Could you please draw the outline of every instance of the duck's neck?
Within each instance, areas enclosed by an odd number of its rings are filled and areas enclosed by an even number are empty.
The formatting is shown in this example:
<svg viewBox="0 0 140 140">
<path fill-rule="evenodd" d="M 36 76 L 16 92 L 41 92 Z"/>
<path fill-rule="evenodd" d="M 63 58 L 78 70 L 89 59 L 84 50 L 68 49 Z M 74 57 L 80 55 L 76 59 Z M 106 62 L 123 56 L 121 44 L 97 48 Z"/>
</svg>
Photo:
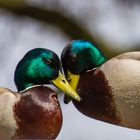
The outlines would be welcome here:
<svg viewBox="0 0 140 140">
<path fill-rule="evenodd" d="M 28 89 L 35 87 L 42 86 L 44 84 L 42 83 L 43 84 L 39 83 L 41 84 L 35 83 L 36 84 L 32 83 L 25 82 L 21 80 L 18 84 L 17 88 L 18 92 L 22 92 L 21 93 Z"/>
<path fill-rule="evenodd" d="M 88 48 L 84 47 L 83 51 L 80 53 L 81 57 L 79 60 L 79 66 L 77 62 L 76 68 L 77 67 L 79 71 L 76 72 L 80 74 L 86 71 L 90 70 L 101 65 L 106 62 L 107 59 L 106 58 L 100 49 L 94 46 L 95 47 L 91 46 L 89 47 L 88 45 Z"/>
<path fill-rule="evenodd" d="M 99 48 L 93 47 L 89 50 L 89 56 L 91 60 L 90 70 L 91 69 L 92 69 L 96 67 L 101 65 L 106 62 L 107 59 L 106 58 L 101 51 L 102 50 L 97 49 Z"/>
<path fill-rule="evenodd" d="M 31 83 L 27 83 L 22 81 L 18 84 L 17 88 L 18 92 L 24 91 L 26 89 L 33 86 L 33 84 Z"/>
</svg>

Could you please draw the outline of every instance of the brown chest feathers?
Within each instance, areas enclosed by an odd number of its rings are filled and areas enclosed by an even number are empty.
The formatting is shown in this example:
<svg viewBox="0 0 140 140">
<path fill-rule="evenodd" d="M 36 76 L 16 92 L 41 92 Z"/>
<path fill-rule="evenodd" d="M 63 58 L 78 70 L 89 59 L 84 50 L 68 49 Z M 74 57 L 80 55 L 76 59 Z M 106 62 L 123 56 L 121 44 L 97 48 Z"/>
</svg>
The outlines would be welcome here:
<svg viewBox="0 0 140 140">
<path fill-rule="evenodd" d="M 35 87 L 27 90 L 21 98 L 20 100 L 14 107 L 15 118 L 17 122 L 18 128 L 14 137 L 15 138 L 30 139 L 28 138 L 32 139 L 36 138 L 37 139 L 55 139 L 59 133 L 62 123 L 62 114 L 60 106 L 56 95 L 54 91 L 46 87 L 40 86 L 39 87 Z"/>
<path fill-rule="evenodd" d="M 78 93 L 82 99 L 81 102 L 77 102 L 73 100 L 73 102 L 77 109 L 84 114 L 89 117 L 108 122 L 115 124 L 119 124 L 120 123 L 120 119 L 117 117 L 116 113 L 116 109 L 114 105 L 113 98 L 111 91 L 111 89 L 108 84 L 107 79 L 106 81 L 105 76 L 102 71 L 98 70 L 93 71 L 87 72 L 81 75 L 78 85 L 77 89 Z"/>
</svg>

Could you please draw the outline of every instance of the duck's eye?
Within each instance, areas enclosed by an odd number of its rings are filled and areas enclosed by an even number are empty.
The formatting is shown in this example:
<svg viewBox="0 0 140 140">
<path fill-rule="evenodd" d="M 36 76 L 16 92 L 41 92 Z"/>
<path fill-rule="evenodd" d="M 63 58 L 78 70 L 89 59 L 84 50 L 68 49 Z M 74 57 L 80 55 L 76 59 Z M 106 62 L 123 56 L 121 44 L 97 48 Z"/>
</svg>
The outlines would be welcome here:
<svg viewBox="0 0 140 140">
<path fill-rule="evenodd" d="M 71 78 L 68 78 L 67 81 L 70 82 L 71 82 Z"/>
<path fill-rule="evenodd" d="M 72 61 L 76 61 L 78 58 L 78 56 L 77 55 L 73 55 L 72 57 Z"/>
<path fill-rule="evenodd" d="M 52 60 L 46 58 L 44 59 L 43 59 L 45 63 L 50 64 L 52 63 Z"/>
</svg>

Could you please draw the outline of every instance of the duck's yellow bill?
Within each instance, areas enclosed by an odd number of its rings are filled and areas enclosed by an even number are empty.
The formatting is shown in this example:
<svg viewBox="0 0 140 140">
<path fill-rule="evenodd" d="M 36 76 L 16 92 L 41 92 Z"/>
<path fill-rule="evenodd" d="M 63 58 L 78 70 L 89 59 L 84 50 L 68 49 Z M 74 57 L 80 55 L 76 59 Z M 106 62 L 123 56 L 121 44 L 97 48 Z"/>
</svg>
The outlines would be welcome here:
<svg viewBox="0 0 140 140">
<path fill-rule="evenodd" d="M 77 86 L 79 81 L 80 76 L 75 74 L 73 74 L 68 71 L 68 74 L 67 72 L 66 78 L 71 87 L 76 91 L 77 90 Z"/>
<path fill-rule="evenodd" d="M 57 78 L 53 80 L 52 81 L 52 82 L 55 86 L 61 90 L 66 94 L 77 101 L 80 101 L 81 99 L 77 92 L 70 86 L 63 74 L 59 71 L 59 74 Z"/>
</svg>

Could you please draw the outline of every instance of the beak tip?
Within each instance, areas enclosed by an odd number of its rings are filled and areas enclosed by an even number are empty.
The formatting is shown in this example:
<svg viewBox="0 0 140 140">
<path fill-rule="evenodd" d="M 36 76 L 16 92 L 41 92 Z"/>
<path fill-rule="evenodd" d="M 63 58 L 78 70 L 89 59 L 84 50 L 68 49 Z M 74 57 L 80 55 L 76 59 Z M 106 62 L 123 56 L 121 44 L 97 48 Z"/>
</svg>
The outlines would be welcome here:
<svg viewBox="0 0 140 140">
<path fill-rule="evenodd" d="M 81 100 L 80 96 L 76 96 L 75 99 L 76 101 L 80 102 Z"/>
</svg>

